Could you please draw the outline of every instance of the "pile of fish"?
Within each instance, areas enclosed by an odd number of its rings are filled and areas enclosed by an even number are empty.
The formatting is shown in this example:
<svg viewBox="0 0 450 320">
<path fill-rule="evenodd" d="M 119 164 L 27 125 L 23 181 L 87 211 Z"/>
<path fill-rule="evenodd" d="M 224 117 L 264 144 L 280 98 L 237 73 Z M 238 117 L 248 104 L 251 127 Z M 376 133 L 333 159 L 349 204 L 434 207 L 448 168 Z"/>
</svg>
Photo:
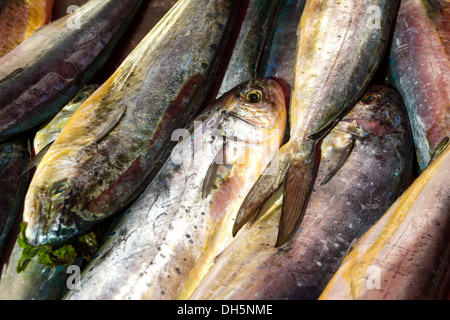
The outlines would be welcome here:
<svg viewBox="0 0 450 320">
<path fill-rule="evenodd" d="M 447 181 L 450 171 L 450 2 L 445 0 L 374 0 L 369 3 L 352 0 L 180 0 L 176 1 L 88 0 L 59 16 L 52 16 L 53 1 L 1 0 L 0 9 L 0 299 L 73 300 L 115 299 L 190 300 L 443 299 L 450 298 L 450 190 Z"/>
</svg>

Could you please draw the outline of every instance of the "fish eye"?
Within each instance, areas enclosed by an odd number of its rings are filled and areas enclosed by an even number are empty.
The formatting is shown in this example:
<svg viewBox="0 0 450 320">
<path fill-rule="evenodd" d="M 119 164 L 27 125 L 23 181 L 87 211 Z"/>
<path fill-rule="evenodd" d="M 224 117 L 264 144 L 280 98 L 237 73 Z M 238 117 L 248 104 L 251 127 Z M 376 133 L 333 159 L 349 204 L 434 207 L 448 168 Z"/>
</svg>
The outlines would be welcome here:
<svg viewBox="0 0 450 320">
<path fill-rule="evenodd" d="M 69 193 L 71 189 L 69 184 L 65 182 L 64 182 L 55 186 L 51 191 L 51 199 L 53 200 L 58 198 L 61 197 L 61 196 Z"/>
<path fill-rule="evenodd" d="M 81 93 L 80 93 L 71 101 L 74 103 L 78 103 L 82 101 L 87 97 L 87 93 L 83 92 Z"/>
<path fill-rule="evenodd" d="M 365 104 L 371 104 L 375 103 L 378 99 L 377 95 L 373 93 L 369 93 L 371 94 L 367 94 L 363 99 L 362 102 Z"/>
<path fill-rule="evenodd" d="M 262 92 L 258 90 L 250 90 L 245 96 L 246 100 L 251 103 L 257 103 L 261 101 L 262 99 Z"/>
</svg>

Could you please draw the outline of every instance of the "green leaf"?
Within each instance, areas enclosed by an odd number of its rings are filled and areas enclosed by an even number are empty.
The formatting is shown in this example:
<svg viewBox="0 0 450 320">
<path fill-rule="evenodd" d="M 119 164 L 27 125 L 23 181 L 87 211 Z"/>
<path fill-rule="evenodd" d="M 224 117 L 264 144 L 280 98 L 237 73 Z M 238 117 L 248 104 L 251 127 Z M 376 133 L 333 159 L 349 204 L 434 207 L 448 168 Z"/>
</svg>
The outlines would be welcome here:
<svg viewBox="0 0 450 320">
<path fill-rule="evenodd" d="M 76 250 L 73 246 L 69 244 L 53 251 L 53 254 L 57 257 L 58 261 L 58 263 L 68 266 L 73 264 L 76 258 L 77 254 Z"/>
</svg>

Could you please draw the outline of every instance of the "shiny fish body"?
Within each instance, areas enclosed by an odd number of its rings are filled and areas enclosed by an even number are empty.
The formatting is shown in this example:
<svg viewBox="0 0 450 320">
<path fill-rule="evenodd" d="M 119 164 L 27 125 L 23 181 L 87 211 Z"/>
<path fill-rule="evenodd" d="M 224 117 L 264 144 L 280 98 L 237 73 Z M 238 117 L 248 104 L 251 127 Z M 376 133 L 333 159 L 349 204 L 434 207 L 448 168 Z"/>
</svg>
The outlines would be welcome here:
<svg viewBox="0 0 450 320">
<path fill-rule="evenodd" d="M 306 0 L 295 1 L 289 0 L 282 0 L 275 17 L 270 33 L 269 39 L 258 72 L 258 76 L 263 77 L 272 77 L 279 81 L 281 80 L 286 83 L 289 92 L 293 87 L 295 71 L 294 67 L 297 53 L 297 32 L 299 23 L 306 1 Z"/>
<path fill-rule="evenodd" d="M 26 190 L 26 186 L 28 179 L 28 175 L 21 175 L 26 165 L 29 161 L 30 157 L 26 142 L 21 140 L 15 140 L 0 144 L 0 254 L 1 256 L 2 249 L 15 218 L 22 204 Z"/>
<path fill-rule="evenodd" d="M 403 0 L 401 4 L 396 25 L 390 56 L 390 64 L 395 85 L 404 98 L 410 119 L 417 152 L 417 158 L 420 169 L 425 170 L 435 149 L 442 139 L 450 135 L 450 14 L 450 3 L 433 0 Z"/>
<path fill-rule="evenodd" d="M 256 0 L 248 0 L 248 5 L 244 19 L 229 62 L 218 93 L 216 97 L 219 97 L 239 84 L 254 78 L 257 76 L 257 67 L 262 55 L 266 37 L 273 13 L 276 8 L 278 1 Z"/>
<path fill-rule="evenodd" d="M 336 300 L 340 299 L 379 300 L 410 300 L 447 299 L 449 274 L 448 260 L 450 228 L 450 186 L 448 179 L 450 172 L 450 148 L 448 147 L 433 161 L 369 231 L 365 234 L 348 255 L 321 295 L 320 299 Z"/>
<path fill-rule="evenodd" d="M 389 207 L 408 185 L 411 176 L 413 156 L 413 147 L 403 103 L 400 96 L 390 87 L 374 86 L 369 89 L 365 97 L 375 95 L 377 99 L 374 103 L 366 104 L 363 98 L 349 114 L 340 121 L 324 140 L 322 146 L 322 158 L 317 179 L 302 224 L 291 240 L 279 248 L 274 248 L 281 209 L 283 190 L 279 189 L 262 209 L 261 219 L 255 222 L 252 227 L 244 227 L 229 246 L 224 250 L 191 297 L 191 299 L 207 300 L 212 299 L 249 299 L 272 300 L 297 299 L 317 299 L 324 285 L 338 267 L 353 241 L 363 235 Z M 342 162 L 339 158 L 346 160 L 330 180 L 329 173 L 334 173 L 333 166 Z"/>
<path fill-rule="evenodd" d="M 98 87 L 98 85 L 89 85 L 84 88 L 78 92 L 72 100 L 49 122 L 39 130 L 37 132 L 34 138 L 33 143 L 34 153 L 37 154 L 44 148 L 53 142 L 62 130 L 67 123 L 69 119 L 72 115 L 78 108 Z"/>
<path fill-rule="evenodd" d="M 197 119 L 201 124 L 194 122 L 194 131 L 174 148 L 172 155 L 143 194 L 131 208 L 129 212 L 117 226 L 112 236 L 100 250 L 98 257 L 89 264 L 82 275 L 79 288 L 70 292 L 66 299 L 175 299 L 189 293 L 206 272 L 213 259 L 230 240 L 234 215 L 248 190 L 277 151 L 281 143 L 286 119 L 283 93 L 280 86 L 273 80 L 258 80 L 249 81 L 227 93 L 211 105 L 208 111 Z M 250 90 L 260 90 L 264 96 L 260 103 L 249 103 L 244 99 Z M 183 159 L 191 159 L 180 164 L 174 158 L 181 150 L 190 150 Z M 217 163 L 221 164 L 208 175 Z"/>
<path fill-rule="evenodd" d="M 298 43 L 293 91 L 289 108 L 290 140 L 280 149 L 279 160 L 280 164 L 276 171 L 263 175 L 249 193 L 238 214 L 234 230 L 235 234 L 245 223 L 257 219 L 259 209 L 270 196 L 283 185 L 285 191 L 280 226 L 279 237 L 276 246 L 280 246 L 288 240 L 300 225 L 316 176 L 318 164 L 318 144 L 327 132 L 357 103 L 380 63 L 384 53 L 398 5 L 398 1 L 382 0 L 372 1 L 371 5 L 380 8 L 379 27 L 370 24 L 374 17 L 367 2 L 310 0 L 306 2 L 298 29 Z"/>
<path fill-rule="evenodd" d="M 50 21 L 54 0 L 6 0 L 1 2 L 0 3 L 0 58 L 4 56 L 32 34 L 32 33 L 48 23 Z"/>
<path fill-rule="evenodd" d="M 133 17 L 141 1 L 135 0 L 116 1 L 112 0 L 91 0 L 74 12 L 49 24 L 37 31 L 6 55 L 0 59 L 0 141 L 12 135 L 29 129 L 47 120 L 57 113 L 93 76 L 106 60 Z"/>
<path fill-rule="evenodd" d="M 46 153 L 36 171 L 25 200 L 24 220 L 27 224 L 26 235 L 27 241 L 34 246 L 45 244 L 56 245 L 74 238 L 101 221 L 125 208 L 140 195 L 169 155 L 172 131 L 185 127 L 198 111 L 211 82 L 222 47 L 226 40 L 237 2 L 228 0 L 180 0 L 147 35 L 107 81 L 90 96 L 74 113 L 61 133 Z"/>
</svg>

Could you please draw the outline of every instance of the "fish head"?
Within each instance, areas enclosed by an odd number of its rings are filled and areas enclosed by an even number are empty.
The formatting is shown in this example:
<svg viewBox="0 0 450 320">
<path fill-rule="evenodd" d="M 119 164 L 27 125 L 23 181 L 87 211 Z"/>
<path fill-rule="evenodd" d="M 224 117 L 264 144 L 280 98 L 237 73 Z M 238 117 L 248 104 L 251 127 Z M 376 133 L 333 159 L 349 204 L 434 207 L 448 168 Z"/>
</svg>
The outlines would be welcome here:
<svg viewBox="0 0 450 320">
<path fill-rule="evenodd" d="M 401 97 L 396 90 L 384 85 L 375 85 L 368 88 L 362 98 L 348 114 L 340 121 L 349 124 L 353 125 L 353 132 L 362 138 L 367 137 L 377 137 L 381 138 L 386 135 L 391 134 L 400 134 L 406 132 L 408 127 L 408 122 L 406 115 L 404 103 Z"/>
<path fill-rule="evenodd" d="M 232 131 L 235 133 L 225 132 L 223 134 L 228 136 L 232 135 L 258 141 L 265 140 L 269 137 L 276 137 L 279 144 L 283 140 L 287 116 L 284 93 L 282 87 L 275 80 L 269 79 L 252 79 L 239 85 L 224 95 L 221 103 L 223 107 L 222 113 L 226 115 L 227 126 L 223 126 L 224 131 Z"/>
<path fill-rule="evenodd" d="M 81 172 L 74 166 L 58 166 L 58 160 L 54 165 L 47 169 L 40 171 L 38 167 L 27 192 L 24 204 L 23 220 L 27 225 L 25 233 L 26 239 L 31 246 L 50 245 L 58 245 L 67 241 L 74 234 L 79 234 L 81 226 L 77 222 L 80 212 L 81 205 L 79 187 L 80 184 L 77 177 Z"/>
</svg>

